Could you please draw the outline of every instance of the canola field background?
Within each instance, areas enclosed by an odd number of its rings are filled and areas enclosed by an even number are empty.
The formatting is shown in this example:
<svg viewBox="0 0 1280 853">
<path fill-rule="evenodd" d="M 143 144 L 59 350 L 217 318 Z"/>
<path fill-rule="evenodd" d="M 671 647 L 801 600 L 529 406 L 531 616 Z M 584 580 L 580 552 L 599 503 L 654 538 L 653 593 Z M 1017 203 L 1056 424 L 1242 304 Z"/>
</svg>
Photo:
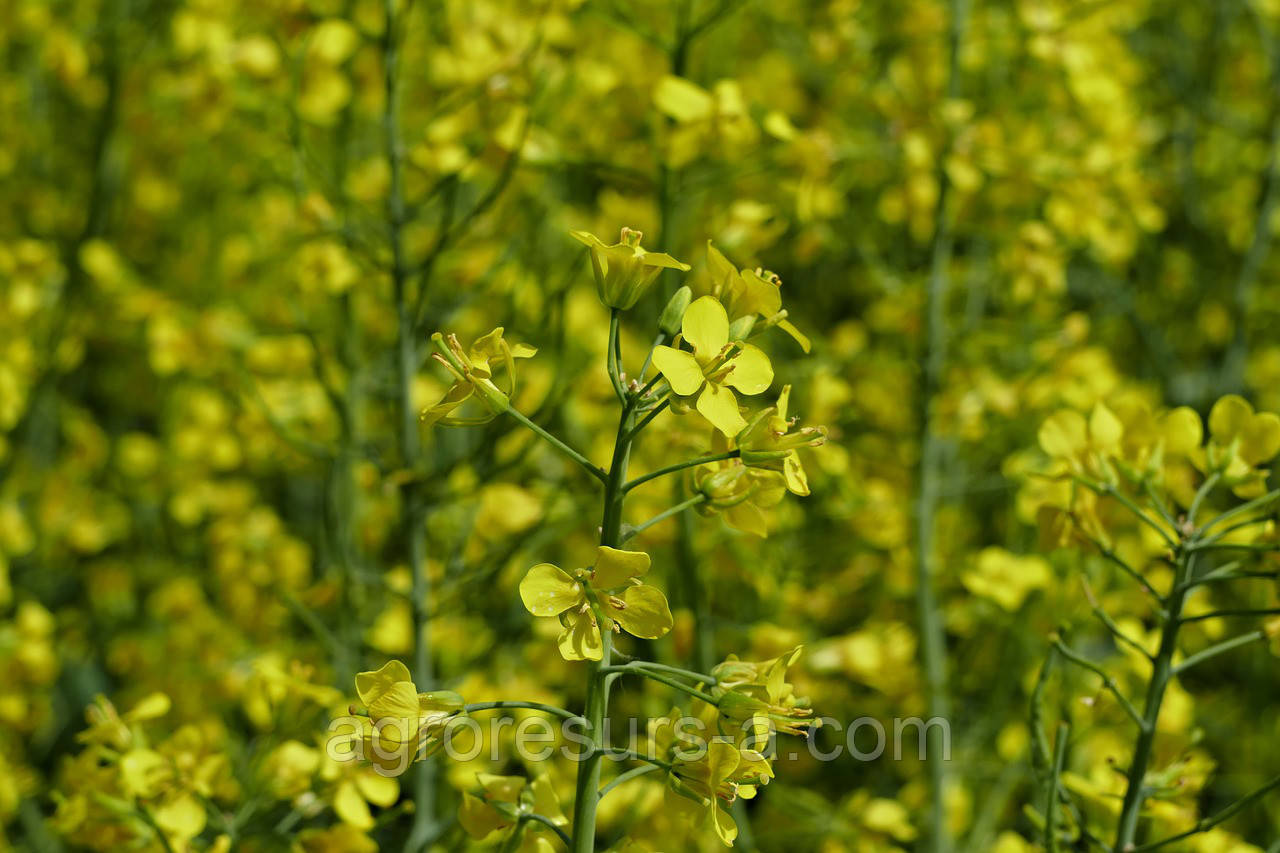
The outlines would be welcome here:
<svg viewBox="0 0 1280 853">
<path fill-rule="evenodd" d="M 0 849 L 134 851 L 618 850 L 987 853 L 1154 850 L 1235 853 L 1280 852 L 1280 542 L 1273 462 L 1280 442 L 1280 2 L 1251 0 L 0 0 Z M 505 732 L 483 735 L 481 755 L 454 759 L 437 747 L 445 719 L 539 716 L 535 703 L 589 715 L 608 665 L 614 738 L 677 709 L 711 721 L 781 723 L 772 762 L 741 742 L 698 761 L 611 762 L 584 783 L 577 761 L 527 761 Z M 419 761 L 401 772 L 333 758 L 330 721 L 390 718 L 406 690 Z M 646 480 L 611 505 L 622 407 L 641 428 L 620 470 Z M 895 750 L 895 721 L 941 719 L 923 738 L 910 726 Z"/>
</svg>

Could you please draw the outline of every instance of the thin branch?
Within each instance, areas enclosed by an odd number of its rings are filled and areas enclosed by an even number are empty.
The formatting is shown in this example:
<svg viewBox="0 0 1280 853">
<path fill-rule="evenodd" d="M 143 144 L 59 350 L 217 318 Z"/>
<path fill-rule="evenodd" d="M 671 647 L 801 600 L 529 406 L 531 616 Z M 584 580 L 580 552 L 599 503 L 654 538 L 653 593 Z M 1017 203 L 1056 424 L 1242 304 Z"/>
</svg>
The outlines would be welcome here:
<svg viewBox="0 0 1280 853">
<path fill-rule="evenodd" d="M 1148 726 L 1136 708 L 1123 693 L 1112 676 L 1095 663 L 1067 647 L 1060 637 L 1054 637 L 1051 641 L 1059 653 L 1067 660 L 1099 676 L 1102 680 L 1103 686 L 1115 696 L 1124 710 L 1143 731 Z"/>
<path fill-rule="evenodd" d="M 1086 598 L 1094 614 L 1107 628 L 1116 639 L 1138 652 L 1149 661 L 1154 662 L 1154 656 L 1138 642 L 1123 632 L 1110 616 L 1102 607 L 1086 577 L 1082 577 L 1081 580 Z"/>
<path fill-rule="evenodd" d="M 1181 622 L 1188 623 L 1218 618 L 1239 617 L 1255 617 L 1275 615 L 1280 615 L 1280 608 L 1267 608 L 1263 609 L 1228 609 L 1182 617 Z"/>
<path fill-rule="evenodd" d="M 550 818 L 540 814 L 531 812 L 521 816 L 522 819 L 539 823 L 552 830 L 566 846 L 571 845 L 571 838 Z"/>
<path fill-rule="evenodd" d="M 653 526 L 685 510 L 706 502 L 708 499 L 706 495 L 700 493 L 662 512 L 638 526 L 632 528 L 620 537 L 623 544 Z"/>
<path fill-rule="evenodd" d="M 535 423 L 513 406 L 507 409 L 507 413 L 527 428 L 585 469 L 589 473 L 602 482 L 607 481 L 607 473 L 601 468 L 593 463 L 583 455 L 543 428 Z"/>
<path fill-rule="evenodd" d="M 464 710 L 468 713 L 490 710 L 496 710 L 519 709 L 540 711 L 570 721 L 579 720 L 580 716 L 566 709 L 547 704 L 528 701 L 504 700 L 471 703 L 464 706 Z"/>
<path fill-rule="evenodd" d="M 1248 805 L 1272 791 L 1280 788 L 1280 776 L 1277 776 L 1259 788 L 1221 810 L 1212 816 L 1199 820 L 1191 829 L 1170 837 L 1158 841 L 1132 848 L 1132 853 L 1148 853 L 1170 844 L 1209 830 L 1226 821 Z"/>
<path fill-rule="evenodd" d="M 601 800 L 608 793 L 616 787 L 641 776 L 663 769 L 661 766 L 654 764 L 646 764 L 642 766 L 621 773 L 600 789 L 598 796 Z"/>
<path fill-rule="evenodd" d="M 724 453 L 706 456 L 666 466 L 650 473 L 634 479 L 623 485 L 623 491 L 627 492 L 645 483 L 657 478 L 701 465 L 740 457 L 740 450 L 735 449 Z"/>
<path fill-rule="evenodd" d="M 1267 631 L 1259 629 L 1216 644 L 1186 658 L 1172 669 L 1173 675 L 1179 675 L 1195 666 L 1219 655 L 1254 642 L 1267 640 Z"/>
</svg>

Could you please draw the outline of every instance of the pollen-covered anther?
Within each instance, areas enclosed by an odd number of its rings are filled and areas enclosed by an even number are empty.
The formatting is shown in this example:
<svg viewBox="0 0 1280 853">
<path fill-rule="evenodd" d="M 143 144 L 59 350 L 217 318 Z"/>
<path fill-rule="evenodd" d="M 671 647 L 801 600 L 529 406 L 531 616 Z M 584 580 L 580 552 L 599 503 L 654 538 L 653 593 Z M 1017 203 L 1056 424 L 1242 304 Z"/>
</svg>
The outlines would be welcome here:
<svg viewBox="0 0 1280 853">
<path fill-rule="evenodd" d="M 609 604 L 616 609 L 621 611 L 626 609 L 626 602 L 620 597 L 609 595 Z"/>
</svg>

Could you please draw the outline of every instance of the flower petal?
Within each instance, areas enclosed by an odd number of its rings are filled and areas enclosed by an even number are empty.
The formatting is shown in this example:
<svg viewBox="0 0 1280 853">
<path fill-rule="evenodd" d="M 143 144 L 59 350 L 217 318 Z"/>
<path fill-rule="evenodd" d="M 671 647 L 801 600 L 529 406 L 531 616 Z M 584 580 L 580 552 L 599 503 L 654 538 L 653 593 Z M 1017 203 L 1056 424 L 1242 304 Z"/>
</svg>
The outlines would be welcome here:
<svg viewBox="0 0 1280 853">
<path fill-rule="evenodd" d="M 698 356 L 704 359 L 712 357 L 729 342 L 729 323 L 726 309 L 712 296 L 703 296 L 693 301 L 685 312 L 682 323 L 683 337 L 693 345 Z"/>
<path fill-rule="evenodd" d="M 733 818 L 720 804 L 718 799 L 713 799 L 713 814 L 716 833 L 725 845 L 731 846 L 738 835 L 738 829 Z"/>
<path fill-rule="evenodd" d="M 1211 409 L 1209 420 L 1210 433 L 1217 442 L 1226 445 L 1243 430 L 1253 415 L 1253 407 L 1239 395 L 1226 395 L 1218 400 Z"/>
<path fill-rule="evenodd" d="M 473 386 L 469 383 L 459 383 L 452 386 L 439 401 L 421 412 L 420 421 L 423 426 L 432 426 L 447 416 L 469 398 L 473 392 Z"/>
<path fill-rule="evenodd" d="M 783 472 L 788 490 L 798 496 L 808 496 L 810 492 L 807 477 L 797 452 L 793 451 L 784 459 Z"/>
<path fill-rule="evenodd" d="M 740 352 L 727 363 L 733 367 L 724 382 L 748 395 L 758 394 L 768 389 L 773 380 L 773 370 L 768 356 L 761 349 L 749 344 L 743 344 Z"/>
<path fill-rule="evenodd" d="M 558 646 L 563 658 L 568 661 L 587 660 L 598 661 L 602 659 L 602 639 L 599 627 L 588 613 L 577 613 L 568 618 L 569 623 L 558 639 Z"/>
<path fill-rule="evenodd" d="M 384 717 L 407 718 L 416 719 L 418 714 L 417 692 L 408 668 L 399 660 L 391 660 L 377 671 L 363 672 L 356 675 L 357 692 L 361 700 L 368 708 L 371 718 L 378 719 Z"/>
<path fill-rule="evenodd" d="M 1248 422 L 1241 436 L 1240 452 L 1243 458 L 1252 465 L 1259 465 L 1265 463 L 1280 453 L 1280 417 L 1273 413 L 1265 412 L 1253 416 Z"/>
<path fill-rule="evenodd" d="M 673 621 L 667 600 L 662 592 L 655 587 L 647 585 L 629 587 L 621 597 L 624 607 L 616 607 L 611 604 L 606 605 L 609 615 L 617 621 L 623 629 L 634 636 L 646 639 L 654 639 L 663 636 L 671 630 Z"/>
<path fill-rule="evenodd" d="M 343 822 L 362 830 L 371 829 L 375 824 L 367 804 L 352 781 L 345 780 L 338 785 L 333 798 L 333 807 L 335 812 Z"/>
<path fill-rule="evenodd" d="M 606 590 L 625 585 L 630 579 L 643 576 L 649 570 L 651 563 L 649 555 L 643 552 L 621 550 L 606 546 L 598 546 L 597 555 L 592 574 L 592 586 Z"/>
<path fill-rule="evenodd" d="M 1203 426 L 1199 415 L 1193 408 L 1183 406 L 1170 411 L 1162 420 L 1161 429 L 1165 442 L 1165 452 L 1171 455 L 1185 456 L 1190 454 L 1199 447 L 1203 439 Z"/>
<path fill-rule="evenodd" d="M 704 380 L 703 372 L 694 356 L 688 352 L 666 346 L 659 346 L 654 349 L 653 363 L 670 384 L 672 389 L 677 395 L 686 396 L 693 394 L 700 388 Z"/>
<path fill-rule="evenodd" d="M 387 777 L 371 770 L 364 770 L 356 775 L 355 782 L 356 787 L 365 800 L 381 807 L 386 808 L 394 805 L 399 796 L 400 790 L 399 783 L 393 778 Z"/>
<path fill-rule="evenodd" d="M 1038 433 L 1038 441 L 1045 453 L 1051 457 L 1073 459 L 1087 446 L 1087 424 L 1083 416 L 1072 410 L 1062 410 L 1050 416 L 1042 425 Z"/>
<path fill-rule="evenodd" d="M 584 596 L 581 584 L 557 566 L 546 562 L 532 567 L 521 582 L 519 589 L 522 600 L 527 610 L 535 616 L 544 617 L 556 616 L 581 602 Z"/>
<path fill-rule="evenodd" d="M 701 414 L 725 435 L 731 437 L 736 435 L 747 425 L 739 410 L 735 395 L 729 388 L 708 382 L 696 402 L 697 411 Z"/>
<path fill-rule="evenodd" d="M 669 255 L 664 253 L 645 252 L 641 255 L 640 260 L 643 264 L 648 266 L 687 271 L 691 269 L 690 265 L 681 262 Z"/>
<path fill-rule="evenodd" d="M 793 338 L 799 345 L 805 354 L 809 354 L 811 350 L 811 344 L 810 339 L 789 321 L 784 319 L 778 322 L 777 326 Z"/>
</svg>

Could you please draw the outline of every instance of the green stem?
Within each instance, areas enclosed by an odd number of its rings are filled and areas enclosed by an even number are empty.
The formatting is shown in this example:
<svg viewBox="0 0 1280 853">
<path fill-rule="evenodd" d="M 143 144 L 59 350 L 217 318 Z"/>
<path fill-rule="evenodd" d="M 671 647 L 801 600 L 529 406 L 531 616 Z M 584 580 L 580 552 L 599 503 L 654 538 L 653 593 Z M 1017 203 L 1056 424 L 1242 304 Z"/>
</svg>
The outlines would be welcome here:
<svg viewBox="0 0 1280 853">
<path fill-rule="evenodd" d="M 1130 850 L 1135 843 L 1143 804 L 1148 793 L 1144 782 L 1153 752 L 1158 721 L 1165 693 L 1173 673 L 1172 661 L 1177 649 L 1178 635 L 1183 622 L 1182 613 L 1186 593 L 1182 588 L 1194 571 L 1195 554 L 1179 546 L 1177 550 L 1175 583 L 1165 606 L 1167 617 L 1162 628 L 1160 641 L 1149 683 L 1141 726 L 1127 774 L 1126 790 L 1121 810 L 1114 849 L 1118 852 Z"/>
<path fill-rule="evenodd" d="M 1218 482 L 1220 478 L 1220 474 L 1214 473 L 1208 477 L 1197 491 L 1190 506 L 1187 517 L 1188 523 L 1194 527 L 1199 510 L 1204 501 Z"/>
<path fill-rule="evenodd" d="M 663 411 L 669 406 L 670 400 L 669 395 L 647 413 L 635 426 L 627 437 L 628 442 L 633 441 L 636 436 Z"/>
<path fill-rule="evenodd" d="M 641 485 L 657 478 L 701 465 L 740 457 L 740 450 L 735 449 L 724 453 L 706 456 L 666 466 L 650 473 L 634 479 L 624 484 L 623 490 L 627 492 Z"/>
<path fill-rule="evenodd" d="M 582 719 L 569 710 L 546 704 L 528 701 L 504 700 L 486 702 L 471 703 L 464 706 L 464 711 L 468 713 L 490 710 L 523 709 L 540 711 L 570 721 Z"/>
<path fill-rule="evenodd" d="M 1045 835 L 1046 846 L 1048 853 L 1056 853 L 1060 850 L 1058 834 L 1059 794 L 1061 777 L 1065 763 L 1066 750 L 1070 729 L 1069 724 L 1061 722 L 1058 727 L 1054 750 L 1054 755 L 1046 798 L 1045 811 L 1046 824 Z"/>
<path fill-rule="evenodd" d="M 620 310 L 616 308 L 611 308 L 609 334 L 607 348 L 607 370 L 610 380 L 620 404 L 625 406 L 627 402 L 627 395 L 621 379 L 620 326 Z"/>
<path fill-rule="evenodd" d="M 578 464 L 594 477 L 604 482 L 608 479 L 608 474 L 601 468 L 593 463 L 583 455 L 537 424 L 515 408 L 507 408 L 507 413 L 532 432 Z"/>
<path fill-rule="evenodd" d="M 1113 694 L 1123 709 L 1145 734 L 1147 723 L 1132 703 L 1121 691 L 1118 684 L 1102 667 L 1066 646 L 1060 638 L 1056 637 L 1052 641 L 1057 651 L 1067 660 L 1099 676 L 1102 680 L 1103 687 Z"/>
<path fill-rule="evenodd" d="M 703 494 L 698 494 L 662 512 L 640 525 L 631 529 L 619 540 L 624 543 L 651 527 L 690 508 L 706 502 L 708 498 Z"/>
<path fill-rule="evenodd" d="M 522 816 L 522 819 L 539 823 L 551 829 L 560 839 L 567 846 L 571 844 L 571 838 L 553 820 L 546 816 L 536 813 L 528 813 Z"/>
<path fill-rule="evenodd" d="M 649 670 L 644 663 L 633 663 L 623 665 L 607 667 L 603 670 L 608 673 L 630 674 L 636 674 L 665 685 L 712 705 L 716 705 L 716 699 L 703 691 L 656 671 Z"/>
<path fill-rule="evenodd" d="M 1132 848 L 1130 853 L 1148 853 L 1170 844 L 1209 830 L 1226 821 L 1248 805 L 1272 791 L 1280 788 L 1280 776 L 1277 776 L 1259 788 L 1221 810 L 1210 817 L 1201 819 L 1190 829 L 1176 835 L 1158 841 Z"/>
<path fill-rule="evenodd" d="M 600 661 L 588 662 L 585 714 L 590 750 L 578 765 L 574 806 L 572 847 L 573 853 L 592 853 L 595 848 L 595 828 L 601 772 L 601 758 L 604 749 L 603 734 L 608 704 L 609 678 L 612 648 L 612 631 L 601 625 L 602 647 Z M 621 533 L 625 492 L 622 487 L 626 480 L 629 460 L 634 412 L 632 405 L 624 405 L 620 416 L 610 468 L 605 479 L 600 545 L 616 547 L 623 543 Z"/>
<path fill-rule="evenodd" d="M 628 661 L 639 667 L 678 676 L 685 677 L 698 682 L 713 686 L 718 683 L 718 679 L 711 675 L 683 668 L 645 660 Z"/>
<path fill-rule="evenodd" d="M 1218 618 L 1237 617 L 1255 617 L 1280 615 L 1280 608 L 1265 608 L 1261 609 L 1228 609 L 1193 615 L 1184 617 L 1181 621 L 1185 623 L 1190 623 Z"/>
<path fill-rule="evenodd" d="M 1158 533 L 1170 548 L 1176 548 L 1178 543 L 1163 525 L 1155 519 L 1122 491 L 1107 483 L 1099 483 L 1083 477 L 1076 477 L 1078 481 L 1101 496 L 1110 496 L 1122 504 L 1136 517 Z"/>
<path fill-rule="evenodd" d="M 1273 502 L 1280 501 L 1280 488 L 1225 511 L 1221 514 L 1207 523 L 1201 532 L 1202 534 L 1215 526 L 1239 516 L 1264 507 Z"/>
<path fill-rule="evenodd" d="M 606 794 L 615 788 L 631 780 L 664 768 L 655 764 L 646 764 L 643 766 L 631 769 L 620 774 L 602 787 L 599 792 L 598 797 L 602 800 Z"/>
<path fill-rule="evenodd" d="M 1268 635 L 1264 630 L 1255 630 L 1211 646 L 1186 658 L 1179 664 L 1173 668 L 1173 675 L 1179 675 L 1195 666 L 1219 655 L 1254 642 L 1265 641 Z"/>
</svg>

